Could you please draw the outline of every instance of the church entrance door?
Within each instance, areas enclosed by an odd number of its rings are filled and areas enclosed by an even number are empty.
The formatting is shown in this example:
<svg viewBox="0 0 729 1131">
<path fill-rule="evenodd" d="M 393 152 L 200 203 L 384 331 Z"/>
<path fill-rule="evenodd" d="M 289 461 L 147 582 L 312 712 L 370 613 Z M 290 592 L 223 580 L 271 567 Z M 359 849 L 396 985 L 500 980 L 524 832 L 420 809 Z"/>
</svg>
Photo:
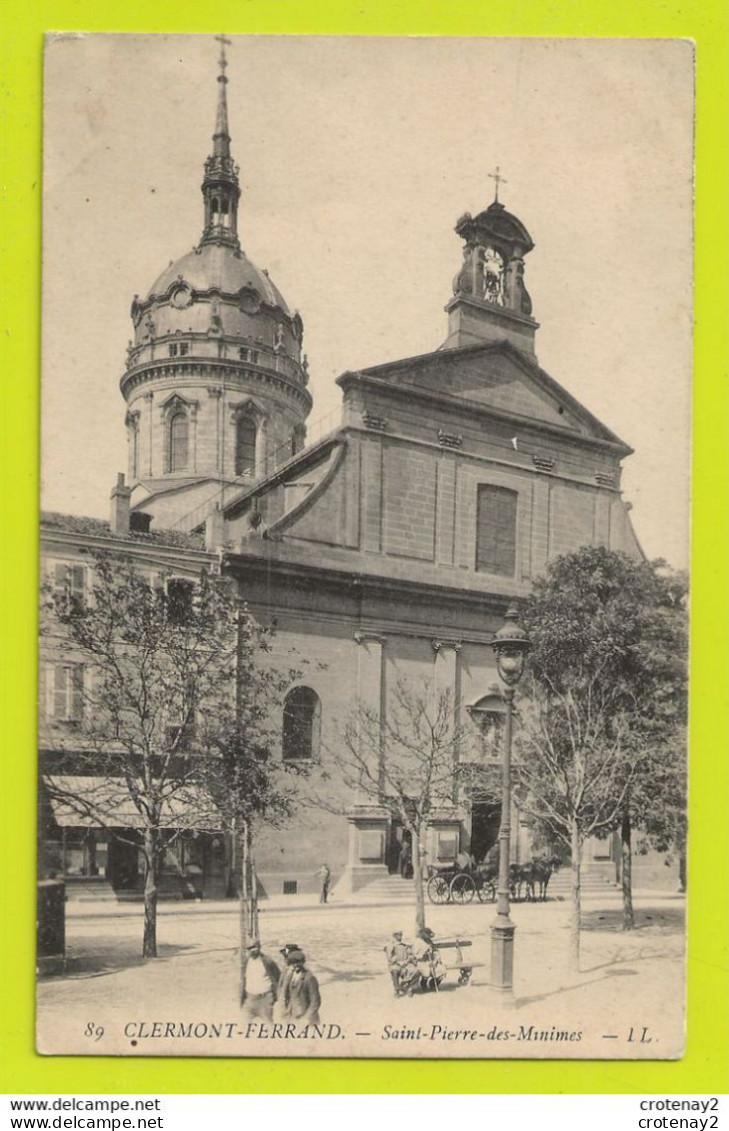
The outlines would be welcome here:
<svg viewBox="0 0 729 1131">
<path fill-rule="evenodd" d="M 471 842 L 470 851 L 477 862 L 481 863 L 492 847 L 497 844 L 500 823 L 501 807 L 499 803 L 477 801 L 472 804 L 471 813 Z"/>
</svg>

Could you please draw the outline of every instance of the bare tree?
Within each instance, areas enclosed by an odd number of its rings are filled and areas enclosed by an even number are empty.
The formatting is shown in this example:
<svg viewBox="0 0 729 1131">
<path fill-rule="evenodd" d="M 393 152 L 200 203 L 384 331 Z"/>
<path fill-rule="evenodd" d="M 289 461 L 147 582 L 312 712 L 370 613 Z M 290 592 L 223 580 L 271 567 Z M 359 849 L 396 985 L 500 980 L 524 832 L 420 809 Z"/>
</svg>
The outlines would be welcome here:
<svg viewBox="0 0 729 1131">
<path fill-rule="evenodd" d="M 520 703 L 521 722 L 518 743 L 521 755 L 515 767 L 516 791 L 520 810 L 545 825 L 569 848 L 571 860 L 572 904 L 570 939 L 571 965 L 579 969 L 581 910 L 581 878 L 583 845 L 588 837 L 609 832 L 616 826 L 624 807 L 637 761 L 636 753 L 629 741 L 629 729 L 624 715 L 612 711 L 609 697 L 604 697 L 599 686 L 583 687 L 584 696 L 576 696 L 572 691 L 543 693 L 537 685 L 531 688 L 531 698 Z"/>
<path fill-rule="evenodd" d="M 161 574 L 153 580 L 128 559 L 102 554 L 91 557 L 92 586 L 85 601 L 66 587 L 45 590 L 44 632 L 57 635 L 84 666 L 83 708 L 72 728 L 57 725 L 54 736 L 55 756 L 43 769 L 47 792 L 85 823 L 91 823 L 140 850 L 144 864 L 144 924 L 142 952 L 146 958 L 157 955 L 157 908 L 160 870 L 165 853 L 186 831 L 225 830 L 232 850 L 241 845 L 242 951 L 247 933 L 255 929 L 255 884 L 252 877 L 253 818 L 271 822 L 285 819 L 294 807 L 291 795 L 278 781 L 279 761 L 271 756 L 277 739 L 270 721 L 289 676 L 271 664 L 271 632 L 257 625 L 226 580 L 203 571 L 197 580 L 180 581 Z"/>
<path fill-rule="evenodd" d="M 411 836 L 417 930 L 425 926 L 424 838 L 427 828 L 440 811 L 452 811 L 466 764 L 472 778 L 474 761 L 467 758 L 473 734 L 455 723 L 453 694 L 449 691 L 436 692 L 431 682 L 410 683 L 399 681 L 389 697 L 385 716 L 364 702 L 357 702 L 338 735 L 338 741 L 326 750 L 326 760 L 311 780 L 315 803 L 337 813 L 347 812 L 352 797 L 384 808 Z"/>
</svg>

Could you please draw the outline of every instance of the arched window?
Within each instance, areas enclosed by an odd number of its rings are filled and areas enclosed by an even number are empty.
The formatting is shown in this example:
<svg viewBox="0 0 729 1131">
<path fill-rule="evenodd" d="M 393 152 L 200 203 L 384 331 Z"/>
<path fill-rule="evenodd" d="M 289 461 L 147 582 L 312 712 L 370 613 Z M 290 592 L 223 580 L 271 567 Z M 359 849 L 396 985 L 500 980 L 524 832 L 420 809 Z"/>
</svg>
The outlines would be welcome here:
<svg viewBox="0 0 729 1131">
<path fill-rule="evenodd" d="M 189 432 L 188 419 L 186 413 L 182 411 L 176 411 L 172 416 L 169 423 L 169 470 L 172 472 L 188 468 L 188 442 Z"/>
<path fill-rule="evenodd" d="M 282 755 L 284 761 L 295 762 L 316 759 L 319 753 L 320 735 L 321 705 L 319 698 L 313 690 L 307 687 L 300 686 L 292 689 L 286 696 L 283 713 Z"/>
<path fill-rule="evenodd" d="M 240 416 L 236 424 L 235 473 L 238 476 L 254 472 L 256 461 L 256 424 L 249 416 Z"/>
</svg>

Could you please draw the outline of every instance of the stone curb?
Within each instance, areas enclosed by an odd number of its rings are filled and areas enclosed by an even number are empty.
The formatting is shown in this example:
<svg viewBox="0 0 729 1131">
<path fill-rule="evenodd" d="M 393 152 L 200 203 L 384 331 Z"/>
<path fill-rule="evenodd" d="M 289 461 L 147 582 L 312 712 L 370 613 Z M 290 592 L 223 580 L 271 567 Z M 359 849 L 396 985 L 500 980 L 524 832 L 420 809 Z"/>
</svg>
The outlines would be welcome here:
<svg viewBox="0 0 729 1131">
<path fill-rule="evenodd" d="M 282 904 L 263 901 L 259 906 L 259 914 L 265 915 L 283 912 L 318 910 L 326 913 L 325 907 L 336 910 L 399 907 L 412 907 L 415 901 L 411 898 L 391 899 L 376 901 L 359 900 L 337 901 L 322 905 L 318 901 Z M 129 917 L 141 916 L 143 902 L 97 904 L 72 901 L 66 904 L 66 920 Z M 220 901 L 183 901 L 179 903 L 162 904 L 157 910 L 161 919 L 167 916 L 197 916 L 238 915 L 240 906 L 236 900 Z M 685 893 L 680 893 L 646 889 L 633 892 L 634 898 L 658 898 L 670 900 L 685 900 Z M 583 894 L 583 904 L 599 902 L 607 898 L 610 904 L 620 901 L 620 893 L 617 889 Z M 569 904 L 569 900 L 563 896 L 546 901 L 546 907 Z M 485 910 L 496 904 L 483 904 Z"/>
</svg>

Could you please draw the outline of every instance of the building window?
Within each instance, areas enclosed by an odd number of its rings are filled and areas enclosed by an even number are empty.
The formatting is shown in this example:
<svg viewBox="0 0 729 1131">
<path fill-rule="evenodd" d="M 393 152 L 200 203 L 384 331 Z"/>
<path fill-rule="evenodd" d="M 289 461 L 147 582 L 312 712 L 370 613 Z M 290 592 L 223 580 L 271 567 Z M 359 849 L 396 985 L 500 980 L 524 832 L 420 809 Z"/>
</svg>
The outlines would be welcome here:
<svg viewBox="0 0 729 1131">
<path fill-rule="evenodd" d="M 165 726 L 165 738 L 166 748 L 169 752 L 183 754 L 189 753 L 194 743 L 195 731 L 194 720 L 190 720 L 186 723 L 169 725 Z"/>
<path fill-rule="evenodd" d="M 187 468 L 188 464 L 189 432 L 189 425 L 186 413 L 177 410 L 171 418 L 169 425 L 169 470 L 173 472 Z"/>
<path fill-rule="evenodd" d="M 237 476 L 251 474 L 255 471 L 256 457 L 256 424 L 249 416 L 241 416 L 236 423 L 235 472 Z"/>
<path fill-rule="evenodd" d="M 244 347 L 239 348 L 239 356 L 240 360 L 256 364 L 258 361 L 259 352 L 256 350 Z"/>
<path fill-rule="evenodd" d="M 60 592 L 68 588 L 74 597 L 83 598 L 85 590 L 86 571 L 83 565 L 58 562 L 54 564 L 53 577 L 53 583 L 54 589 Z"/>
<path fill-rule="evenodd" d="M 80 664 L 56 664 L 49 669 L 49 686 L 48 707 L 50 716 L 59 721 L 79 721 L 83 718 L 84 698 L 84 667 Z"/>
<path fill-rule="evenodd" d="M 189 343 L 183 342 L 179 344 L 179 352 L 180 356 L 184 356 L 188 355 L 189 351 Z"/>
<path fill-rule="evenodd" d="M 514 576 L 516 569 L 516 540 L 517 492 L 506 488 L 489 485 L 479 485 L 477 501 L 476 564 L 477 570 L 503 576 Z"/>
<path fill-rule="evenodd" d="M 81 611 L 85 600 L 86 578 L 86 570 L 83 565 L 58 562 L 54 564 L 52 575 L 52 585 L 54 594 L 57 599 L 62 597 L 70 603 L 71 611 Z"/>
<path fill-rule="evenodd" d="M 183 625 L 189 622 L 193 610 L 194 582 L 184 579 L 173 578 L 168 580 L 166 588 L 167 596 L 167 613 L 168 619 L 172 624 Z"/>
<path fill-rule="evenodd" d="M 286 697 L 283 714 L 282 756 L 284 761 L 297 762 L 315 759 L 319 755 L 320 735 L 321 705 L 318 696 L 311 688 L 300 686 L 291 690 Z"/>
<path fill-rule="evenodd" d="M 178 353 L 178 344 L 171 344 L 168 346 L 169 356 L 176 357 Z"/>
</svg>

